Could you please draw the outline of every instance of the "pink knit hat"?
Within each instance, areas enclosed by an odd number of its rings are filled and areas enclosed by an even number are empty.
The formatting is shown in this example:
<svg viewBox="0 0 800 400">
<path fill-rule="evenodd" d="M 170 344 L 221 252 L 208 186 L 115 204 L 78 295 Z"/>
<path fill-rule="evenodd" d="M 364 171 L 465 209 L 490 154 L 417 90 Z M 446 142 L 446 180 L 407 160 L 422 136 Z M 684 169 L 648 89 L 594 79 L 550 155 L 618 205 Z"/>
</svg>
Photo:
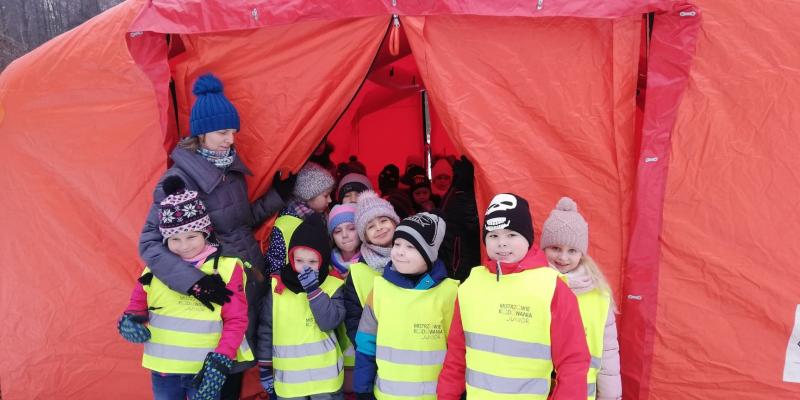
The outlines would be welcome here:
<svg viewBox="0 0 800 400">
<path fill-rule="evenodd" d="M 568 246 L 580 250 L 583 254 L 587 254 L 588 244 L 588 224 L 578 211 L 576 202 L 568 197 L 562 197 L 543 225 L 542 230 L 540 246 L 543 249 L 552 246 Z"/>
<path fill-rule="evenodd" d="M 442 175 L 446 175 L 452 177 L 453 175 L 453 171 L 452 167 L 449 162 L 445 158 L 441 158 L 433 164 L 432 173 L 432 177 L 436 177 Z"/>
</svg>

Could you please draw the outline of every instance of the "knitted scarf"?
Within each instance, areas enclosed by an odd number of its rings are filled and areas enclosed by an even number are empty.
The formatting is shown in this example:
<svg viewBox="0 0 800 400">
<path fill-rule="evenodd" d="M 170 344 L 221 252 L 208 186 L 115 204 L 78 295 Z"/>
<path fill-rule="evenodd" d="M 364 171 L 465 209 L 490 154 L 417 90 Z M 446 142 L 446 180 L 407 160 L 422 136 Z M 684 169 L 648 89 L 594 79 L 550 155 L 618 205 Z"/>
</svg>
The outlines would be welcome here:
<svg viewBox="0 0 800 400">
<path fill-rule="evenodd" d="M 568 285 L 573 292 L 573 293 L 577 295 L 588 292 L 594 289 L 594 283 L 586 270 L 585 266 L 581 264 L 573 270 L 566 273 L 567 281 Z"/>
<path fill-rule="evenodd" d="M 221 151 L 223 152 L 209 150 L 202 147 L 199 147 L 197 152 L 218 168 L 222 169 L 226 168 L 232 164 L 235 158 L 236 154 L 234 149 L 230 148 L 226 151 Z"/>
<path fill-rule="evenodd" d="M 296 199 L 289 202 L 281 212 L 280 215 L 289 215 L 304 219 L 308 216 L 314 213 L 314 210 L 310 209 L 304 201 Z"/>
<path fill-rule="evenodd" d="M 361 256 L 370 267 L 377 272 L 382 274 L 385 266 L 390 260 L 390 255 L 391 247 L 381 247 L 366 242 L 361 244 Z"/>
<path fill-rule="evenodd" d="M 335 269 L 342 274 L 344 274 L 348 272 L 351 264 L 358 262 L 360 258 L 360 253 L 356 253 L 352 259 L 348 260 L 344 260 L 339 249 L 334 249 L 332 252 L 331 262 Z"/>
</svg>

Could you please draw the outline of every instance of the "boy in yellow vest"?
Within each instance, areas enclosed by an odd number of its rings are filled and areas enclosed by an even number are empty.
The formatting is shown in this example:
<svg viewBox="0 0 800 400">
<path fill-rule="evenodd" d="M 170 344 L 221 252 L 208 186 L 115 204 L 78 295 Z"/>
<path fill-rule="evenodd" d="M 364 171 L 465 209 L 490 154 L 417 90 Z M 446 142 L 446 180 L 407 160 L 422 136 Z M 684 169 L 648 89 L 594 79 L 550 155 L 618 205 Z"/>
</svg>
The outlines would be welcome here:
<svg viewBox="0 0 800 400">
<path fill-rule="evenodd" d="M 329 275 L 330 243 L 322 216 L 315 213 L 306 218 L 295 230 L 289 245 L 289 261 L 278 274 L 272 276 L 271 292 L 266 296 L 262 307 L 257 334 L 258 340 L 256 355 L 260 368 L 262 387 L 269 393 L 275 393 L 279 399 L 310 399 L 317 400 L 342 399 L 343 369 L 343 355 L 334 330 L 344 321 L 345 311 L 341 279 Z"/>
<path fill-rule="evenodd" d="M 243 335 L 248 325 L 247 302 L 244 291 L 246 277 L 241 261 L 236 258 L 222 256 L 222 249 L 211 244 L 208 239 L 211 234 L 211 222 L 204 205 L 195 191 L 186 190 L 184 182 L 179 177 L 171 177 L 164 181 L 163 188 L 167 195 L 160 204 L 160 230 L 168 249 L 206 274 L 204 278 L 225 285 L 232 299 L 221 307 L 210 309 L 193 296 L 171 290 L 146 268 L 134 290 L 129 304 L 118 323 L 119 334 L 132 343 L 144 343 L 143 366 L 153 371 L 151 378 L 155 400 L 217 399 L 234 360 L 250 362 L 254 358 Z M 194 290 L 201 290 L 199 284 Z"/>
<path fill-rule="evenodd" d="M 437 380 L 447 347 L 447 335 L 452 317 L 458 282 L 447 277 L 447 269 L 438 258 L 438 251 L 445 234 L 445 221 L 435 215 L 423 212 L 402 220 L 394 232 L 391 253 L 391 262 L 387 264 L 381 277 L 376 277 L 373 288 L 368 296 L 356 336 L 357 345 L 356 362 L 353 387 L 359 399 L 393 399 L 398 398 L 435 399 Z"/>
<path fill-rule="evenodd" d="M 532 222 L 527 200 L 509 193 L 495 195 L 486 212 L 483 233 L 488 260 L 485 266 L 474 267 L 460 288 L 448 339 L 447 355 L 438 382 L 437 393 L 439 399 L 458 400 L 465 390 L 469 399 L 548 399 L 552 372 L 557 371 L 556 384 L 551 398 L 555 400 L 587 400 L 587 375 L 590 359 L 576 297 L 548 264 L 544 254 L 534 247 Z"/>
</svg>

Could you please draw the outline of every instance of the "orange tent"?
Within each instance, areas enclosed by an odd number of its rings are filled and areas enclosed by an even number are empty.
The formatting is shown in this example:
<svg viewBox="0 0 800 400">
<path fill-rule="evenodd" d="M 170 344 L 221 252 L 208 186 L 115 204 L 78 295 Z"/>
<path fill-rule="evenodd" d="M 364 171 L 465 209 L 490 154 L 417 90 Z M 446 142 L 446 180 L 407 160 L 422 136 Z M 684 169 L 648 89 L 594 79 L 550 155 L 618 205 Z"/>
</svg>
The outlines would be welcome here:
<svg viewBox="0 0 800 400">
<path fill-rule="evenodd" d="M 149 394 L 148 374 L 139 367 L 140 349 L 117 338 L 115 321 L 142 266 L 135 248 L 155 182 L 167 165 L 167 154 L 186 125 L 192 80 L 210 70 L 222 78 L 228 96 L 240 111 L 243 127 L 237 138 L 243 159 L 256 174 L 249 183 L 252 197 L 265 192 L 276 169 L 297 169 L 321 139 L 346 117 L 347 106 L 359 93 L 395 14 L 432 105 L 454 149 L 475 159 L 480 208 L 497 191 L 514 191 L 529 199 L 537 228 L 562 194 L 577 199 L 592 228 L 590 250 L 609 276 L 621 307 L 620 328 L 625 399 L 717 399 L 796 398 L 800 393 L 800 334 L 797 293 L 800 273 L 793 265 L 800 256 L 796 204 L 800 158 L 793 154 L 800 141 L 792 130 L 800 121 L 795 91 L 800 85 L 800 32 L 794 27 L 800 8 L 792 2 L 697 0 L 697 5 L 669 0 L 617 0 L 381 1 L 367 2 L 294 0 L 272 5 L 259 1 L 129 0 L 15 61 L 0 76 L 0 135 L 6 148 L 0 162 L 3 173 L 0 317 L 5 329 L 0 341 L 0 387 L 5 400 L 41 398 L 143 398 Z M 637 125 L 636 96 L 640 59 L 647 60 L 643 113 Z M 641 44 L 645 13 L 655 14 L 651 37 Z"/>
</svg>

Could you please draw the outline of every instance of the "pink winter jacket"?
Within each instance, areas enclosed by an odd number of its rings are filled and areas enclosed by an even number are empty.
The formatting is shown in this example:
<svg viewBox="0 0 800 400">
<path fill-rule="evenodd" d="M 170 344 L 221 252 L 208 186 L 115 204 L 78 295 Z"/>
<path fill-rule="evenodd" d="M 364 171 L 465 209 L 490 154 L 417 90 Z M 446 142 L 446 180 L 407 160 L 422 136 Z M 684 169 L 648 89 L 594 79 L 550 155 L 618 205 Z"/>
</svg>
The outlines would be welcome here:
<svg viewBox="0 0 800 400">
<path fill-rule="evenodd" d="M 597 383 L 596 400 L 620 400 L 622 396 L 622 388 L 620 370 L 619 348 L 614 310 L 614 308 L 610 306 L 605 326 L 603 342 L 603 352 L 601 366 L 597 378 Z M 596 289 L 584 266 L 580 265 L 574 270 L 566 274 L 569 288 L 577 295 Z"/>
<path fill-rule="evenodd" d="M 236 359 L 237 350 L 243 340 L 248 324 L 248 312 L 247 300 L 244 292 L 243 277 L 243 267 L 238 263 L 226 287 L 234 293 L 230 301 L 222 306 L 221 315 L 223 326 L 221 336 L 215 352 L 223 354 L 232 360 Z M 137 283 L 131 295 L 129 304 L 125 311 L 127 313 L 142 315 L 147 315 L 148 311 L 147 295 L 141 283 Z M 207 257 L 216 251 L 216 247 L 208 246 L 194 259 L 185 261 L 192 262 L 197 268 L 206 262 Z"/>
</svg>

